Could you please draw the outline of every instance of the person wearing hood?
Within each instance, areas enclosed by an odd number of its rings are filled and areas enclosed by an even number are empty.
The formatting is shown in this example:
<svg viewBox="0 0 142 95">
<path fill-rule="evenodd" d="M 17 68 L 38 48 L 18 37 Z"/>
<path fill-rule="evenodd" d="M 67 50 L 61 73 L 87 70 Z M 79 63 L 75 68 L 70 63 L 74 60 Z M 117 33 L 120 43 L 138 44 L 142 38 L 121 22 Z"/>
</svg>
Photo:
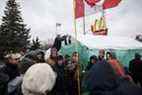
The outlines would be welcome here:
<svg viewBox="0 0 142 95">
<path fill-rule="evenodd" d="M 90 57 L 90 61 L 88 63 L 88 67 L 87 65 L 86 70 L 89 70 L 93 65 L 94 64 L 98 61 L 98 60 L 97 56 L 93 55 Z"/>
</svg>

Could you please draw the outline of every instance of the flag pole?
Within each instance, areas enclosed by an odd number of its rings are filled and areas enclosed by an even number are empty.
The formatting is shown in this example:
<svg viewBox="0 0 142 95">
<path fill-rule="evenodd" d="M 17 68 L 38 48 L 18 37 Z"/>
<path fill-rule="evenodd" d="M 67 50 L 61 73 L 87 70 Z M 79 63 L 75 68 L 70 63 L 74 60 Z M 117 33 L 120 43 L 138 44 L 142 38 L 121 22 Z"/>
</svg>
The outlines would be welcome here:
<svg viewBox="0 0 142 95">
<path fill-rule="evenodd" d="M 75 35 L 75 39 L 77 39 L 77 34 L 76 27 L 76 23 L 75 12 L 76 4 L 75 0 L 73 0 L 73 6 L 74 18 L 74 29 Z"/>
<path fill-rule="evenodd" d="M 75 19 L 76 15 L 75 17 L 76 13 L 76 10 L 75 12 L 76 6 L 76 2 L 77 1 L 73 0 L 73 5 L 74 19 L 74 25 L 75 39 L 77 40 L 77 36 L 76 23 L 76 17 Z M 78 91 L 78 95 L 80 95 L 80 75 L 79 71 L 80 71 L 78 67 L 77 69 L 77 73 L 76 71 L 77 75 L 77 79 Z M 78 43 L 76 40 L 75 46 L 77 53 L 78 51 L 77 46 L 78 48 Z"/>
<path fill-rule="evenodd" d="M 83 33 L 85 36 L 86 32 L 85 29 L 86 31 L 85 19 L 86 21 L 85 16 L 85 1 L 83 0 L 83 8 L 84 12 L 83 21 Z"/>
</svg>

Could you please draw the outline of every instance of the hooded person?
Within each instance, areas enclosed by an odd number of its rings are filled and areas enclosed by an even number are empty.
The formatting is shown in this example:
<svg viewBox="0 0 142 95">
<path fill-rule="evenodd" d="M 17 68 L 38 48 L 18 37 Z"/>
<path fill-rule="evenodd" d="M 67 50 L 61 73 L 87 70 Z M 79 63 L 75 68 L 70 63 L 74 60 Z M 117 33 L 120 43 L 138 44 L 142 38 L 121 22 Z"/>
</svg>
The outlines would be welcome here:
<svg viewBox="0 0 142 95">
<path fill-rule="evenodd" d="M 25 74 L 23 79 L 22 88 L 23 95 L 48 95 L 51 91 L 54 86 L 54 85 L 56 81 L 56 76 L 57 76 L 55 72 L 53 70 L 49 64 L 43 63 L 38 63 L 40 64 L 36 64 L 30 67 Z"/>
<path fill-rule="evenodd" d="M 97 63 L 93 65 L 93 66 L 88 72 L 83 81 L 82 87 L 83 87 L 84 90 L 85 88 L 84 92 L 89 92 L 89 94 L 87 95 L 142 95 L 142 93 L 141 88 L 138 87 L 132 84 L 131 82 L 121 78 L 116 74 L 110 64 L 106 62 L 107 63 Z"/>
<path fill-rule="evenodd" d="M 98 59 L 97 56 L 93 55 L 90 57 L 90 61 L 89 61 L 87 66 L 86 69 L 87 70 L 89 70 L 93 65 L 93 64 L 97 63 Z"/>
</svg>

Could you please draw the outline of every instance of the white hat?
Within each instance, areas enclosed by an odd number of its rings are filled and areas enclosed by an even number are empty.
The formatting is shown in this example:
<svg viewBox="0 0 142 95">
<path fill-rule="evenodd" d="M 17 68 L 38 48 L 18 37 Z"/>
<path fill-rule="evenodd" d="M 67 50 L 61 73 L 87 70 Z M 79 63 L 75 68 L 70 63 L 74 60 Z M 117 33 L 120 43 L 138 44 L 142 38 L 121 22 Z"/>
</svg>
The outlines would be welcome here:
<svg viewBox="0 0 142 95">
<path fill-rule="evenodd" d="M 46 63 L 38 63 L 40 64 L 36 64 L 30 67 L 25 74 L 23 80 L 22 87 L 22 91 L 24 95 L 34 95 L 39 93 L 44 94 L 46 94 L 46 91 L 51 91 L 54 85 L 56 80 L 56 76 L 57 76 L 56 74 L 50 66 L 51 65 L 49 65 Z"/>
<path fill-rule="evenodd" d="M 4 57 L 7 58 L 11 58 L 16 59 L 21 57 L 21 54 L 19 53 L 11 53 L 13 54 L 8 54 Z"/>
</svg>

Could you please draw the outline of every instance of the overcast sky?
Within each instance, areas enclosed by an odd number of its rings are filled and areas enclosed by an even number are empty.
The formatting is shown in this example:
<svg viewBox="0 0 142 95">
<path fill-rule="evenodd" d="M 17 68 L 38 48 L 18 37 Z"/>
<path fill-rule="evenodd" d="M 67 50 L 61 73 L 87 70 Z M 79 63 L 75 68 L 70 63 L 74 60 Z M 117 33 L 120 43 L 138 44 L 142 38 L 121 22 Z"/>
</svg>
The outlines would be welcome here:
<svg viewBox="0 0 142 95">
<path fill-rule="evenodd" d="M 46 40 L 49 38 L 53 38 L 51 37 L 55 35 L 56 28 L 55 27 L 57 22 L 62 23 L 62 26 L 60 30 L 65 33 L 72 33 L 74 27 L 73 24 L 73 0 L 17 0 L 20 2 L 22 10 L 22 16 L 24 19 L 24 23 L 29 25 L 27 26 L 31 28 L 31 32 L 32 38 L 33 38 L 37 36 L 42 40 Z M 142 11 L 141 13 L 142 7 L 142 0 L 123 0 L 118 7 L 116 7 L 107 11 L 106 12 L 107 23 L 109 30 L 109 35 L 114 36 L 126 36 L 133 37 L 137 34 L 142 34 Z M 5 2 L 8 0 L 0 0 L 0 18 L 3 14 L 3 11 L 5 6 Z"/>
</svg>

